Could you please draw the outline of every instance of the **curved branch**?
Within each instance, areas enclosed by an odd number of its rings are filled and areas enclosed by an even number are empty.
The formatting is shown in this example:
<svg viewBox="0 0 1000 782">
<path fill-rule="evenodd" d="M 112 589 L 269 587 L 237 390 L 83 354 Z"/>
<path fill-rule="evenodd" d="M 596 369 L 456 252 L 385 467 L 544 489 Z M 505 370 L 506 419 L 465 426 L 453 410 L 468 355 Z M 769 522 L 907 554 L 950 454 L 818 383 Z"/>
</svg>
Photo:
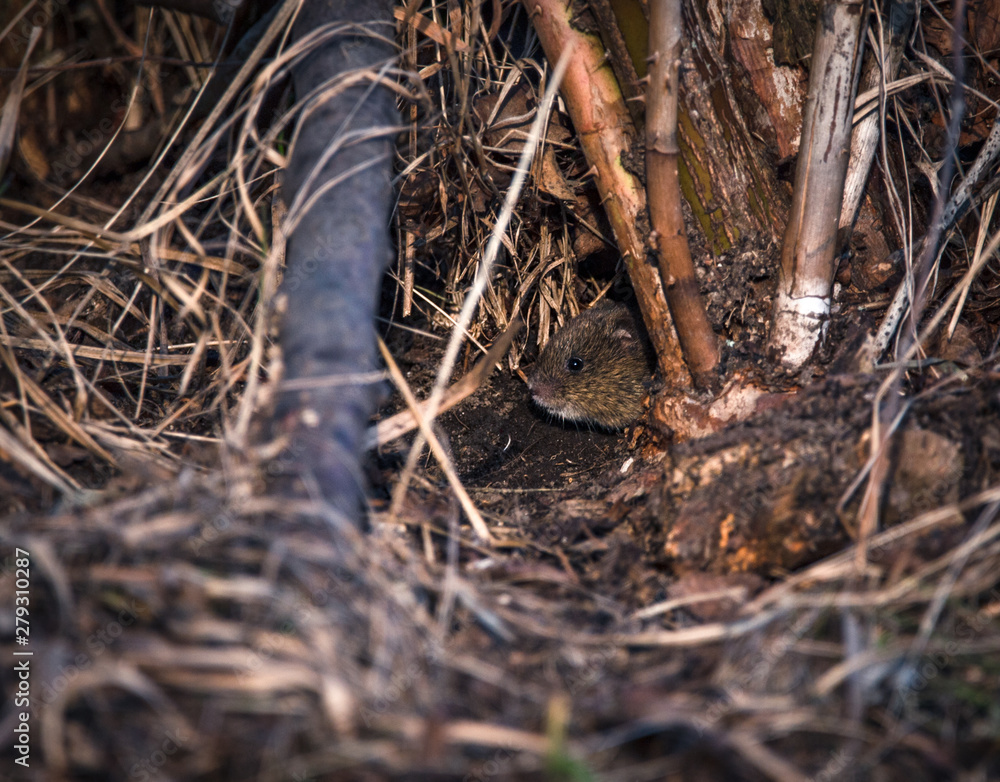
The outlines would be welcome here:
<svg viewBox="0 0 1000 782">
<path fill-rule="evenodd" d="M 652 227 L 650 242 L 657 257 L 671 313 L 684 356 L 695 383 L 701 387 L 712 387 L 717 380 L 715 373 L 719 360 L 718 345 L 701 300 L 683 217 L 678 169 L 679 150 L 677 135 L 679 72 L 682 27 L 680 0 L 657 0 L 650 4 L 650 64 L 647 91 L 646 135 L 646 166 L 650 216 Z"/>
</svg>

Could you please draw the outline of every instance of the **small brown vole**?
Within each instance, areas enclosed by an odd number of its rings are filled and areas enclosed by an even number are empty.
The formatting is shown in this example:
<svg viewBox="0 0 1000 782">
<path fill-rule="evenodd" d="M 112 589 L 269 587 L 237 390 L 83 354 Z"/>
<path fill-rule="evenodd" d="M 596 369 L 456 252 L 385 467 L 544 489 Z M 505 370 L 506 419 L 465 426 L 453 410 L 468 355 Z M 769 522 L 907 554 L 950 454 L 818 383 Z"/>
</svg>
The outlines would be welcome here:
<svg viewBox="0 0 1000 782">
<path fill-rule="evenodd" d="M 617 303 L 601 302 L 576 316 L 548 341 L 533 369 L 528 385 L 535 402 L 549 413 L 563 420 L 619 430 L 641 416 L 643 399 L 647 391 L 645 383 L 651 377 L 646 348 L 638 326 L 627 306 Z"/>
</svg>

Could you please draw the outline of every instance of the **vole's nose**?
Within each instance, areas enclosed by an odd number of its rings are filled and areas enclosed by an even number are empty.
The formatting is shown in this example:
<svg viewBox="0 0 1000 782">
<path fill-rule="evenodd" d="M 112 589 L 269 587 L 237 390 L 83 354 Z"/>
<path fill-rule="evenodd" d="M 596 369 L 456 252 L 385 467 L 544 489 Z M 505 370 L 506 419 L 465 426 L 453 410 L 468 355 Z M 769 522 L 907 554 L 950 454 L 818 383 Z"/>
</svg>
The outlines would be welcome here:
<svg viewBox="0 0 1000 782">
<path fill-rule="evenodd" d="M 555 383 L 551 378 L 541 377 L 536 374 L 532 374 L 528 379 L 527 385 L 533 397 L 537 399 L 543 399 L 550 398 L 554 395 L 556 390 Z"/>
</svg>

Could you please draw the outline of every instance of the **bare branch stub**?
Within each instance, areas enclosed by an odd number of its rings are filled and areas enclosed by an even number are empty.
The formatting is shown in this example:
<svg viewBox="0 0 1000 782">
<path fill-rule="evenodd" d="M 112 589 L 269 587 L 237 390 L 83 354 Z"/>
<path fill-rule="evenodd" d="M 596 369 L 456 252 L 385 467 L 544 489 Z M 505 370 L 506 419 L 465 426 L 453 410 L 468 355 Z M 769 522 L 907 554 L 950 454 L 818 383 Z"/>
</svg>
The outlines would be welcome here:
<svg viewBox="0 0 1000 782">
<path fill-rule="evenodd" d="M 809 358 L 825 332 L 830 310 L 837 233 L 849 156 L 854 97 L 863 42 L 861 34 L 867 6 L 865 0 L 850 0 L 846 2 L 828 2 L 822 10 L 818 22 L 791 210 L 783 242 L 779 286 L 774 306 L 770 350 L 789 369 L 801 367 Z"/>
</svg>

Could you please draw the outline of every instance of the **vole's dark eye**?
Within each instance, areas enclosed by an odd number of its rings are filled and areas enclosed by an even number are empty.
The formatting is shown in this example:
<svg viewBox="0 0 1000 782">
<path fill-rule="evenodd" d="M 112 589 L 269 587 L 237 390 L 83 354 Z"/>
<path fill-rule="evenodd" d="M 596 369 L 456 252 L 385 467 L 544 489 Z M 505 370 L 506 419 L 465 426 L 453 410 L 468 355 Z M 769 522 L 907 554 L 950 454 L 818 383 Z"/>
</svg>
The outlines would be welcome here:
<svg viewBox="0 0 1000 782">
<path fill-rule="evenodd" d="M 578 373 L 584 368 L 584 360 L 576 356 L 571 356 L 566 363 L 567 370 L 571 373 Z"/>
</svg>

